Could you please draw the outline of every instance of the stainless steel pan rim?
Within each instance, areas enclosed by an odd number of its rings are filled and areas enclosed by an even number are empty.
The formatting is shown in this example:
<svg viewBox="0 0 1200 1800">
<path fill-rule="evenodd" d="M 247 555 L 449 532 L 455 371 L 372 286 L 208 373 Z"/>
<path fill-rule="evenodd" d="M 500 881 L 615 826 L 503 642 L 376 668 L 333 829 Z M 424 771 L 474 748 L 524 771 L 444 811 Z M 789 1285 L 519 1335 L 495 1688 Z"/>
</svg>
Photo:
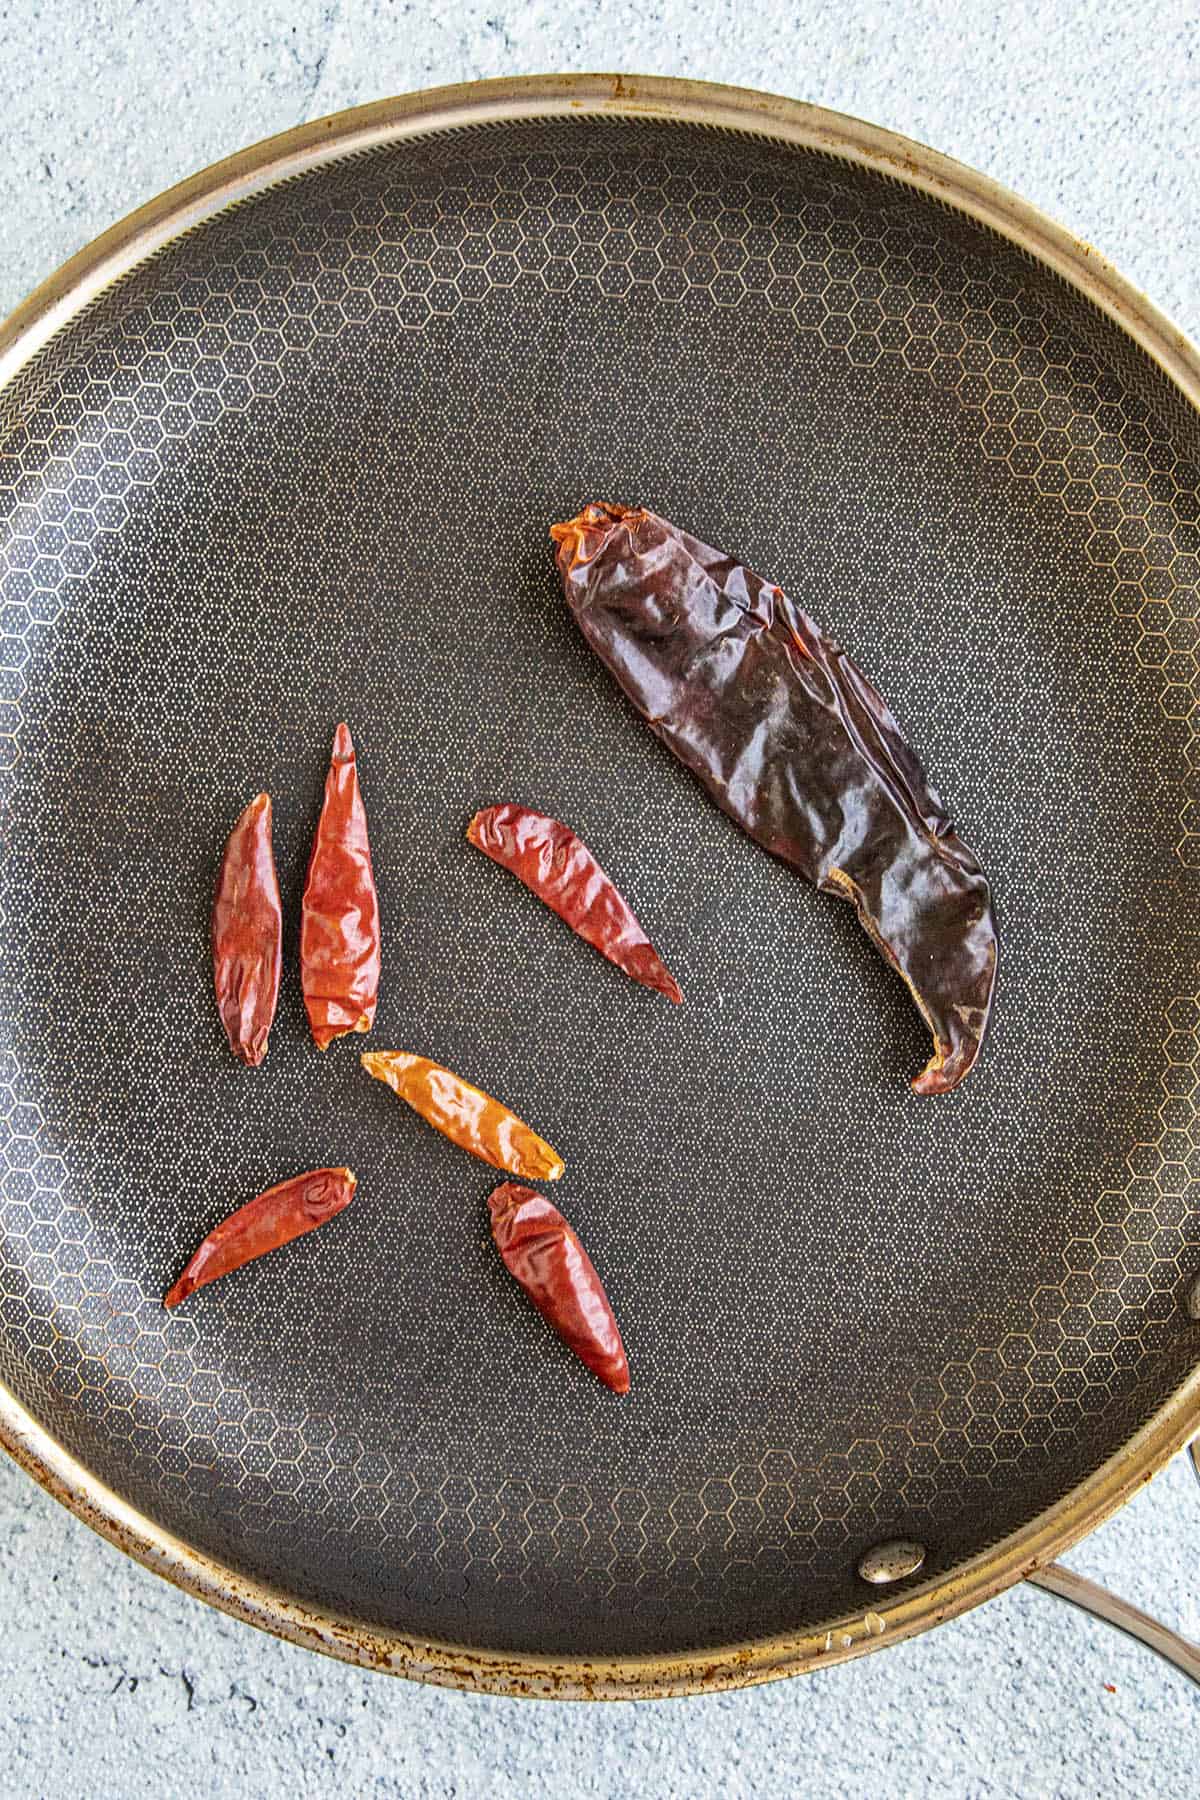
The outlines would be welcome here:
<svg viewBox="0 0 1200 1800">
<path fill-rule="evenodd" d="M 900 136 L 819 108 L 755 92 L 690 81 L 601 74 L 520 78 L 450 87 L 380 102 L 296 128 L 197 174 L 111 229 L 44 283 L 0 329 L 0 384 L 30 362 L 65 323 L 113 281 L 208 217 L 281 181 L 362 149 L 455 128 L 585 113 L 657 118 L 757 135 L 786 145 L 833 154 L 901 181 L 989 227 L 1060 276 L 1112 319 L 1171 379 L 1189 404 L 1200 409 L 1200 357 L 1189 341 L 1096 252 L 986 177 Z M 1200 1427 L 1199 1367 L 1128 1444 L 1051 1511 L 945 1578 L 887 1600 L 883 1590 L 864 1588 L 864 1609 L 817 1633 L 779 1636 L 682 1657 L 631 1657 L 604 1661 L 493 1654 L 383 1632 L 304 1606 L 205 1557 L 128 1506 L 68 1454 L 4 1388 L 0 1388 L 0 1442 L 37 1481 L 93 1528 L 182 1589 L 260 1628 L 352 1663 L 466 1690 L 573 1698 L 654 1697 L 734 1688 L 849 1659 L 953 1617 L 1043 1567 L 1135 1493 Z"/>
</svg>

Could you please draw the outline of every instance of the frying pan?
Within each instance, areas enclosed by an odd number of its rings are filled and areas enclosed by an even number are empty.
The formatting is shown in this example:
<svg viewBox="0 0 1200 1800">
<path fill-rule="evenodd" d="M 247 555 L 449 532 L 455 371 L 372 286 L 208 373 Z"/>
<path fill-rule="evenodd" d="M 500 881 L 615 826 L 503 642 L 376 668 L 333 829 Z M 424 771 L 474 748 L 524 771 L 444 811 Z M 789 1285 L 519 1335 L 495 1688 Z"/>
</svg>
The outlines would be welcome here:
<svg viewBox="0 0 1200 1800">
<path fill-rule="evenodd" d="M 113 230 L 41 288 L 0 334 L 0 595 L 5 635 L 0 1353 L 0 1433 L 30 1473 L 134 1555 L 234 1614 L 344 1658 L 459 1686 L 574 1696 L 659 1694 L 734 1685 L 845 1659 L 927 1628 L 1043 1566 L 1143 1482 L 1200 1423 L 1197 694 L 1200 369 L 1189 345 L 1092 252 L 980 176 L 874 128 L 779 99 L 692 84 L 595 76 L 492 83 L 387 102 L 292 132 L 199 176 Z M 647 504 L 778 581 L 852 651 L 886 695 L 993 881 L 1004 944 L 993 1035 L 977 1072 L 944 1101 L 911 1096 L 924 1028 L 851 917 L 745 841 L 644 729 L 580 641 L 557 591 L 546 527 L 595 496 Z M 508 1101 L 566 1156 L 563 1204 L 605 1278 L 631 1352 L 633 1394 L 618 1402 L 574 1364 L 503 1272 L 487 1240 L 487 1175 L 360 1073 L 354 1042 L 311 1050 L 296 975 L 296 905 L 334 723 L 355 734 L 385 926 L 385 970 L 374 1043 L 429 1053 Z M 462 840 L 477 805 L 519 800 L 570 821 L 621 885 L 685 989 L 679 1011 L 622 979 Z M 288 927 L 281 1009 L 263 1069 L 233 1064 L 211 1003 L 206 927 L 217 855 L 236 812 L 269 788 Z M 164 1315 L 159 1298 L 202 1233 L 248 1195 L 306 1166 L 349 1162 L 361 1182 L 339 1221 Z"/>
</svg>

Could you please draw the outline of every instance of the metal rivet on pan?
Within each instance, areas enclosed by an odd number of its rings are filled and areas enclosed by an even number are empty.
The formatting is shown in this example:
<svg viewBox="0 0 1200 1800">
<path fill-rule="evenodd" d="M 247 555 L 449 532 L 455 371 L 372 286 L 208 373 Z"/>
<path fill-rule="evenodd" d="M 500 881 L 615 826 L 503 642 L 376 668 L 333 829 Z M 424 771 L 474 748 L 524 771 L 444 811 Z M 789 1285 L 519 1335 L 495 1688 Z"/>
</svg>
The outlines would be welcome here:
<svg viewBox="0 0 1200 1800">
<path fill-rule="evenodd" d="M 1191 1282 L 1185 1291 L 1183 1303 L 1185 1311 L 1192 1320 L 1200 1322 L 1200 1275 L 1197 1275 Z"/>
<path fill-rule="evenodd" d="M 858 1564 L 858 1574 L 864 1580 L 873 1584 L 882 1585 L 898 1581 L 916 1573 L 924 1563 L 926 1554 L 924 1546 L 913 1541 L 896 1539 L 882 1542 L 865 1552 Z"/>
</svg>

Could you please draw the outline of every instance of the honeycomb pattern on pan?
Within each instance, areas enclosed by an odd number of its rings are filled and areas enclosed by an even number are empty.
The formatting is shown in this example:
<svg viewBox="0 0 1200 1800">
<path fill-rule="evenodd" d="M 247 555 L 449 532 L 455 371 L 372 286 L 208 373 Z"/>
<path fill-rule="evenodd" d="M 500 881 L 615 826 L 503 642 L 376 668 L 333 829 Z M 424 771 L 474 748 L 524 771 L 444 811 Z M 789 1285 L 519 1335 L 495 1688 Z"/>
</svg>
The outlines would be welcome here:
<svg viewBox="0 0 1200 1800">
<path fill-rule="evenodd" d="M 199 229 L 103 299 L 0 398 L 0 744 L 6 824 L 0 852 L 0 1376 L 85 1462 L 156 1519 L 237 1567 L 366 1619 L 481 1645 L 603 1652 L 733 1642 L 863 1607 L 855 1560 L 879 1536 L 916 1535 L 939 1574 L 1062 1496 L 1168 1397 L 1200 1352 L 1178 1298 L 1199 1264 L 1200 478 L 1195 422 L 1149 365 L 1067 289 L 954 214 L 839 163 L 668 126 L 575 122 L 438 138 L 301 178 Z M 924 1057 L 920 1028 L 847 917 L 749 849 L 635 725 L 562 619 L 543 528 L 593 493 L 647 501 L 772 574 L 843 638 L 889 695 L 994 878 L 1006 945 L 995 1035 L 977 1075 L 946 1104 L 912 1101 L 902 1080 Z M 424 1048 L 510 1098 L 568 1157 L 561 1198 L 607 1278 L 630 1342 L 636 1391 L 622 1411 L 559 1354 L 494 1263 L 480 1204 L 488 1183 L 339 1056 L 308 1051 L 294 972 L 294 906 L 333 721 L 345 713 L 358 739 L 388 940 L 377 1042 Z M 619 878 L 685 987 L 682 1016 L 625 986 L 459 840 L 474 805 L 511 795 L 570 818 Z M 289 971 L 266 1069 L 231 1068 L 211 1012 L 204 926 L 215 857 L 230 820 L 260 784 L 274 791 Z M 166 1318 L 156 1301 L 198 1236 L 235 1203 L 296 1167 L 349 1159 L 361 1193 L 344 1220 Z"/>
</svg>

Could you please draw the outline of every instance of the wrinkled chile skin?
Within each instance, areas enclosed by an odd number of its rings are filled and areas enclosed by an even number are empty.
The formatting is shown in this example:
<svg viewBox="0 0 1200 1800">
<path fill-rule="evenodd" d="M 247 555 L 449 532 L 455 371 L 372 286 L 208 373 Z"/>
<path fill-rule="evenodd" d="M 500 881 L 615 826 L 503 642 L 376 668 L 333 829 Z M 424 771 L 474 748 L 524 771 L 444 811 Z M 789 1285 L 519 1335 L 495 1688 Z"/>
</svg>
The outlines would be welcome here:
<svg viewBox="0 0 1200 1800">
<path fill-rule="evenodd" d="M 314 1043 L 323 1051 L 339 1036 L 369 1031 L 374 1023 L 381 969 L 380 916 L 354 747 L 346 724 L 337 726 L 323 803 L 310 858 L 302 900 L 300 951 L 302 990 Z"/>
<path fill-rule="evenodd" d="M 261 1193 L 223 1220 L 199 1245 L 178 1280 L 164 1297 L 164 1307 L 170 1311 L 196 1290 L 326 1223 L 349 1204 L 357 1187 L 355 1175 L 342 1167 L 317 1169 L 293 1178 Z"/>
<path fill-rule="evenodd" d="M 558 820 L 512 803 L 485 808 L 474 816 L 467 830 L 468 841 L 500 866 L 511 872 L 585 941 L 634 980 L 680 1005 L 682 996 L 677 983 L 656 952 L 625 899 L 575 832 Z"/>
<path fill-rule="evenodd" d="M 452 1071 L 423 1057 L 401 1051 L 365 1052 L 359 1060 L 367 1073 L 384 1083 L 448 1140 L 490 1165 L 535 1180 L 558 1180 L 565 1167 L 559 1154 L 511 1110 Z"/>
<path fill-rule="evenodd" d="M 958 836 L 887 705 L 843 650 L 775 586 L 649 511 L 593 502 L 572 521 L 552 528 L 565 595 L 585 637 L 650 726 L 747 834 L 823 890 L 851 901 L 865 930 L 907 985 L 934 1038 L 934 1055 L 912 1085 L 917 1093 L 945 1093 L 960 1082 L 975 1063 L 987 1028 L 999 950 L 989 888 L 977 857 Z"/>
<path fill-rule="evenodd" d="M 211 933 L 215 993 L 219 1013 L 232 1053 L 247 1066 L 256 1067 L 264 1061 L 277 1004 L 281 969 L 282 910 L 272 846 L 272 806 L 269 794 L 261 793 L 250 802 L 236 822 L 225 847 L 213 903 Z"/>
<path fill-rule="evenodd" d="M 547 1197 L 527 1187 L 508 1182 L 497 1187 L 488 1198 L 493 1237 L 503 1262 L 553 1329 L 596 1376 L 615 1393 L 626 1394 L 630 1387 L 629 1367 L 621 1335 L 600 1278 L 569 1223 Z"/>
</svg>

